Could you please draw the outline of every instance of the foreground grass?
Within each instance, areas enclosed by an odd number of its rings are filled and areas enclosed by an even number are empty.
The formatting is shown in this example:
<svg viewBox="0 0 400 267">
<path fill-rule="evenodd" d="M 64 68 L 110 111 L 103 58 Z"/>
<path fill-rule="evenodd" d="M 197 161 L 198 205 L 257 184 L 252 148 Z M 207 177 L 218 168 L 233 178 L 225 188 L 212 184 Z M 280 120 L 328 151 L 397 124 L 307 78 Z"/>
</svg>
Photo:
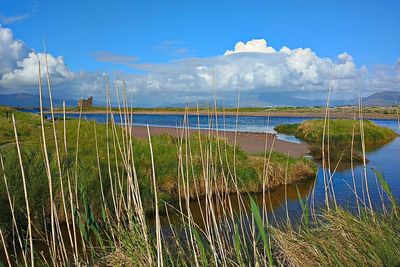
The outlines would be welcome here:
<svg viewBox="0 0 400 267">
<path fill-rule="evenodd" d="M 400 262 L 400 220 L 387 213 L 375 214 L 373 218 L 369 213 L 359 216 L 340 208 L 328 211 L 321 210 L 316 219 L 312 221 L 312 226 L 301 224 L 293 227 L 264 225 L 262 229 L 257 229 L 259 233 L 254 238 L 258 239 L 256 247 L 250 245 L 251 240 L 247 239 L 236 230 L 233 234 L 233 239 L 224 244 L 225 256 L 229 266 L 245 266 L 270 265 L 268 256 L 264 254 L 267 249 L 271 251 L 270 258 L 272 265 L 283 266 L 398 266 Z M 130 231 L 124 231 L 119 234 L 122 239 L 121 245 L 99 252 L 110 266 L 125 266 L 144 265 L 147 260 L 143 242 L 138 236 L 137 229 Z M 182 239 L 175 242 L 165 243 L 164 263 L 169 266 L 191 266 L 196 260 L 188 247 L 182 246 L 186 240 Z M 197 239 L 196 244 L 202 247 L 202 251 L 198 256 L 199 266 L 216 266 L 220 264 L 214 260 L 212 248 L 207 240 Z M 270 239 L 269 245 L 263 243 L 263 235 Z M 223 226 L 221 232 L 229 232 L 229 226 Z M 234 229 L 240 229 L 240 225 L 234 225 Z M 155 249 L 152 257 L 156 256 Z"/>
<path fill-rule="evenodd" d="M 272 228 L 272 235 L 276 246 L 277 260 L 281 265 L 299 266 L 399 266 L 400 260 L 400 220 L 387 213 L 375 214 L 373 218 L 371 215 L 365 214 L 357 216 L 350 212 L 340 209 L 336 209 L 329 211 L 321 211 L 311 228 L 304 225 L 298 227 L 286 229 Z"/>
</svg>

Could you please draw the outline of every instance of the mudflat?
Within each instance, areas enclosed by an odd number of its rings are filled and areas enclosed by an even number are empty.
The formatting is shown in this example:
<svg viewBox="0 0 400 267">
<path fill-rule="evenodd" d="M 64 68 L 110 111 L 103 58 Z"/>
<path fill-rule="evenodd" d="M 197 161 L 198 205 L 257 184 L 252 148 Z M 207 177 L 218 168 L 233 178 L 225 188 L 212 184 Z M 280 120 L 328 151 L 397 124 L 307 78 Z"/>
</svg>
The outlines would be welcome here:
<svg viewBox="0 0 400 267">
<path fill-rule="evenodd" d="M 251 153 L 263 153 L 266 147 L 268 153 L 271 149 L 275 151 L 283 153 L 293 157 L 300 157 L 309 154 L 310 152 L 308 145 L 303 143 L 295 143 L 277 139 L 275 135 L 267 133 L 236 132 L 236 144 L 245 151 Z M 217 136 L 225 139 L 231 144 L 235 144 L 235 132 L 229 131 L 219 131 L 204 129 L 188 129 L 188 134 L 200 133 L 206 135 Z M 173 128 L 149 126 L 150 135 L 156 135 L 169 134 L 176 137 L 178 136 L 182 136 L 184 129 L 180 128 Z M 138 138 L 148 138 L 147 126 L 134 126 L 132 130 L 134 135 Z"/>
</svg>

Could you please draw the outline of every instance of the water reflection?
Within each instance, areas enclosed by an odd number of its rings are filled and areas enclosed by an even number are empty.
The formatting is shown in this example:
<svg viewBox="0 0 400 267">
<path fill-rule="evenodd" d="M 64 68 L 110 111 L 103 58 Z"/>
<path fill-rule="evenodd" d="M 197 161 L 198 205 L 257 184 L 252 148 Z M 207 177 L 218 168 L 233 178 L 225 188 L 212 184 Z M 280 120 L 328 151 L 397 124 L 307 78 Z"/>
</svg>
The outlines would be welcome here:
<svg viewBox="0 0 400 267">
<path fill-rule="evenodd" d="M 223 219 L 231 210 L 235 217 L 239 216 L 240 210 L 239 200 L 241 202 L 242 212 L 249 214 L 250 212 L 250 196 L 255 200 L 259 207 L 263 207 L 264 203 L 268 217 L 276 217 L 278 220 L 286 216 L 286 199 L 290 216 L 294 217 L 301 212 L 298 195 L 298 191 L 304 200 L 311 192 L 316 179 L 309 179 L 307 180 L 291 184 L 286 187 L 283 185 L 265 192 L 265 200 L 263 197 L 263 193 L 249 194 L 242 194 L 241 201 L 235 193 L 222 196 L 223 197 L 213 196 L 212 201 L 213 210 L 218 222 L 223 222 Z M 189 205 L 192 218 L 195 224 L 199 226 L 203 231 L 205 228 L 205 223 L 207 219 L 205 214 L 207 209 L 212 205 L 203 197 L 198 201 L 191 201 Z M 179 226 L 182 221 L 182 213 L 177 211 L 179 207 L 178 203 L 172 207 L 168 207 L 166 213 L 161 218 L 161 223 L 164 229 L 168 230 L 170 225 Z M 182 208 L 187 204 L 182 201 Z M 188 215 L 184 208 L 183 214 Z"/>
</svg>

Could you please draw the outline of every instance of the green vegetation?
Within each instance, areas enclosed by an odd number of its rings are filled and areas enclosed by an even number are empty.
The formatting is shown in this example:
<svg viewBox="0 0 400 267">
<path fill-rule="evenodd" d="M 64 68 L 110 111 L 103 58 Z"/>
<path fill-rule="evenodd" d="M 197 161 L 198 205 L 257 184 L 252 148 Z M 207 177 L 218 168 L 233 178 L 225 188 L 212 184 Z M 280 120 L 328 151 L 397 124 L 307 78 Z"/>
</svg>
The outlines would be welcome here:
<svg viewBox="0 0 400 267">
<path fill-rule="evenodd" d="M 361 139 L 360 122 L 356 120 L 338 119 L 334 119 L 327 121 L 326 132 L 326 136 L 332 143 L 351 143 L 354 130 L 354 143 L 361 143 Z M 383 144 L 393 140 L 397 135 L 394 131 L 388 128 L 380 126 L 368 120 L 364 120 L 363 125 L 364 141 L 366 145 Z M 324 120 L 309 120 L 300 124 L 295 132 L 295 136 L 304 140 L 310 143 L 321 143 L 322 141 L 324 130 Z"/>
<path fill-rule="evenodd" d="M 298 127 L 301 124 L 280 124 L 282 125 L 277 125 L 274 129 L 276 132 L 288 135 L 296 135 L 296 134 Z"/>
<path fill-rule="evenodd" d="M 307 160 L 290 158 L 274 151 L 270 156 L 250 155 L 235 149 L 224 140 L 200 135 L 193 135 L 188 138 L 175 138 L 167 135 L 151 137 L 151 141 L 134 138 L 128 125 L 102 124 L 87 121 L 69 120 L 65 123 L 61 120 L 55 121 L 56 139 L 51 121 L 46 121 L 44 126 L 46 146 L 41 136 L 40 117 L 12 111 L 17 118 L 16 129 L 30 129 L 29 132 L 19 134 L 22 163 L 27 185 L 23 182 L 16 145 L 12 139 L 13 127 L 3 113 L 0 117 L 0 122 L 9 134 L 1 149 L 2 162 L 0 190 L 0 213 L 3 218 L 0 225 L 0 246 L 5 254 L 0 260 L 10 264 L 30 266 L 32 260 L 36 265 L 163 266 L 316 266 L 398 266 L 400 262 L 400 231 L 399 210 L 391 189 L 384 176 L 374 170 L 382 192 L 386 193 L 391 203 L 386 202 L 381 212 L 376 212 L 364 201 L 357 204 L 357 212 L 351 212 L 337 206 L 336 199 L 327 193 L 326 207 L 315 210 L 311 191 L 304 197 L 297 190 L 303 215 L 296 224 L 292 224 L 287 211 L 287 220 L 265 213 L 268 204 L 263 200 L 271 200 L 271 189 L 276 186 L 300 180 L 315 175 L 314 165 Z M 190 199 L 204 200 L 200 223 L 193 218 L 195 207 L 191 206 Z M 261 203 L 257 203 L 246 193 L 252 191 L 266 194 Z M 174 213 L 180 219 L 178 224 L 171 223 L 170 218 Z M 160 225 L 160 211 L 164 211 L 166 224 Z M 10 226 L 12 212 L 16 214 L 15 224 Z M 25 192 L 29 203 L 29 211 L 25 207 Z M 233 210 L 233 201 L 237 202 L 238 210 Z M 52 185 L 53 192 L 50 196 L 48 183 Z M 368 191 L 361 191 L 360 195 L 368 195 Z M 49 172 L 45 171 L 48 159 Z M 60 151 L 57 156 L 56 143 Z M 35 230 L 30 234 L 30 226 Z"/>
<path fill-rule="evenodd" d="M 304 223 L 297 228 L 292 228 L 282 229 L 272 228 L 272 233 L 279 257 L 277 258 L 277 262 L 282 265 L 301 266 L 396 266 L 400 265 L 400 251 L 398 248 L 400 245 L 400 222 L 399 218 L 388 214 L 375 214 L 374 216 L 365 214 L 360 216 L 339 208 L 329 211 L 323 211 L 319 218 L 313 221 L 313 227 L 307 227 Z"/>
<path fill-rule="evenodd" d="M 18 134 L 19 138 L 23 139 L 23 140 L 34 139 L 38 137 L 40 132 L 40 121 L 38 116 L 30 113 L 20 112 L 16 112 L 12 108 L 0 106 L 0 145 L 2 145 L 15 142 L 15 138 L 12 123 L 12 114 L 15 114 L 15 119 L 19 121 L 18 130 Z"/>
<path fill-rule="evenodd" d="M 296 226 L 292 227 L 266 225 L 263 221 L 261 213 L 256 203 L 252 200 L 250 216 L 255 222 L 250 226 L 257 234 L 249 240 L 240 231 L 240 225 L 234 223 L 232 240 L 222 234 L 230 233 L 228 225 L 221 225 L 218 233 L 222 235 L 224 243 L 222 248 L 217 251 L 213 250 L 212 243 L 218 241 L 199 238 L 198 230 L 194 231 L 193 246 L 183 238 L 177 237 L 177 242 L 163 242 L 163 256 L 164 264 L 170 266 L 190 266 L 197 261 L 200 266 L 215 266 L 224 265 L 224 260 L 229 262 L 228 266 L 321 266 L 398 266 L 400 262 L 400 252 L 398 248 L 400 244 L 400 220 L 390 214 L 385 213 L 365 214 L 359 216 L 340 208 L 322 212 L 314 219 L 310 219 L 312 226 L 302 223 Z M 130 266 L 134 264 L 145 266 L 148 259 L 145 245 L 137 228 L 117 234 L 122 239 L 121 246 L 113 246 L 97 253 L 106 256 L 107 264 L 115 266 Z M 155 262 L 157 258 L 157 250 L 153 249 L 151 256 Z M 156 248 L 156 241 L 152 239 L 152 247 Z M 257 246 L 249 246 L 252 241 L 256 242 Z M 185 242 L 188 247 L 182 246 Z"/>
<path fill-rule="evenodd" d="M 353 158 L 356 160 L 362 160 L 362 156 L 356 152 L 361 150 L 362 137 L 361 133 L 363 133 L 364 142 L 367 150 L 372 150 L 395 139 L 397 135 L 394 131 L 388 128 L 380 126 L 368 120 L 363 120 L 363 131 L 359 130 L 361 129 L 360 121 L 347 119 L 335 119 L 327 120 L 325 130 L 324 132 L 324 120 L 319 119 L 317 120 L 309 120 L 305 121 L 300 124 L 285 124 L 279 125 L 274 128 L 278 133 L 293 135 L 298 138 L 303 140 L 311 145 L 311 149 L 316 159 L 322 159 L 322 154 L 321 150 L 324 133 L 325 134 L 325 147 L 330 150 L 325 152 L 329 154 L 330 158 L 336 161 L 340 158 L 345 161 L 350 160 L 350 153 L 352 150 L 352 143 L 353 145 Z"/>
<path fill-rule="evenodd" d="M 108 202 L 112 200 L 111 185 L 115 190 L 126 191 L 128 173 L 125 166 L 126 158 L 121 153 L 122 146 L 135 160 L 135 169 L 146 212 L 154 211 L 154 194 L 151 183 L 151 157 L 148 139 L 137 139 L 128 134 L 126 129 L 110 124 L 107 137 L 107 125 L 86 121 L 66 120 L 66 151 L 64 145 L 64 126 L 62 120 L 57 120 L 56 127 L 62 172 L 69 174 L 80 190 L 83 190 L 92 203 L 96 214 L 101 214 L 101 185 Z M 260 192 L 262 188 L 263 166 L 264 158 L 256 155 L 248 155 L 238 148 L 235 152 L 232 145 L 227 144 L 225 140 L 195 134 L 184 140 L 167 135 L 152 136 L 152 142 L 158 189 L 160 201 L 175 203 L 183 193 L 180 183 L 179 154 L 191 153 L 188 162 L 182 162 L 183 168 L 187 168 L 190 186 L 188 193 L 191 198 L 205 194 L 206 185 L 202 176 L 202 161 L 207 160 L 202 151 L 209 151 L 209 156 L 221 158 L 212 163 L 215 173 L 214 190 L 227 190 L 232 193 L 237 189 L 241 192 Z M 10 114 L 8 120 L 4 113 L 0 113 L 0 123 L 8 137 L 4 142 L 13 142 L 13 129 L 11 121 L 11 113 L 15 114 L 18 134 L 22 128 L 19 139 L 24 169 L 30 194 L 29 198 L 32 210 L 37 218 L 42 218 L 42 208 L 49 200 L 49 192 L 43 189 L 47 181 L 44 154 L 41 141 L 40 116 L 18 112 L 7 109 Z M 315 166 L 310 160 L 296 159 L 274 152 L 271 156 L 268 168 L 271 178 L 266 186 L 270 188 L 284 184 L 285 180 L 290 183 L 315 176 Z M 13 194 L 16 208 L 24 207 L 24 195 L 21 183 L 21 169 L 16 167 L 18 156 L 15 145 L 8 145 L 0 148 L 4 161 L 4 173 L 7 174 L 9 190 Z M 59 174 L 56 151 L 51 121 L 45 121 L 45 131 L 50 169 L 54 179 L 55 203 L 61 203 L 61 185 L 58 178 Z M 235 154 L 237 185 L 232 179 L 225 180 L 234 167 L 233 158 Z M 0 195 L 1 203 L 7 203 L 4 180 L 0 184 Z M 115 181 L 109 180 L 110 172 L 118 174 Z M 9 209 L 2 206 L 0 210 L 5 214 L 11 215 Z M 68 191 L 67 183 L 63 183 L 64 191 Z M 98 152 L 96 152 L 96 142 L 95 133 L 96 131 Z M 98 181 L 102 175 L 102 186 Z"/>
<path fill-rule="evenodd" d="M 361 143 L 361 139 L 360 122 L 356 120 L 340 119 L 333 119 L 326 122 L 326 138 L 335 143 L 351 143 L 354 130 L 354 143 Z M 324 130 L 324 120 L 307 120 L 300 124 L 285 124 L 279 125 L 274 128 L 278 133 L 293 135 L 309 143 L 321 143 L 322 141 Z M 364 140 L 366 145 L 383 144 L 388 142 L 397 137 L 397 134 L 392 130 L 388 128 L 380 126 L 368 120 L 363 120 L 364 134 Z"/>
</svg>

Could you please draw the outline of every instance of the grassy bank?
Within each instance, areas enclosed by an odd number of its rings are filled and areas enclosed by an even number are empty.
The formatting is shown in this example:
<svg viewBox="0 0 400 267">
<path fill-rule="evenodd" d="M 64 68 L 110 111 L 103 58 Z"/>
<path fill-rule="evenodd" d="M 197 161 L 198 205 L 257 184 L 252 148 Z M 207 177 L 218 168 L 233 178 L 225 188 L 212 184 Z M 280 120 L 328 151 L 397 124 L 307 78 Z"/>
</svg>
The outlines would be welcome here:
<svg viewBox="0 0 400 267">
<path fill-rule="evenodd" d="M 14 132 L 12 124 L 12 114 L 15 114 L 15 119 L 19 121 L 19 127 L 18 134 L 21 139 L 26 140 L 33 140 L 39 136 L 40 132 L 40 121 L 37 115 L 29 113 L 21 112 L 17 112 L 12 108 L 0 106 L 0 146 L 9 143 L 14 143 L 15 139 Z"/>
<path fill-rule="evenodd" d="M 351 143 L 353 134 L 355 143 L 361 143 L 361 137 L 360 122 L 356 120 L 338 119 L 334 119 L 327 121 L 325 128 L 326 134 L 325 138 L 329 138 L 332 142 L 339 143 Z M 278 133 L 281 133 L 293 135 L 309 143 L 321 143 L 324 132 L 324 120 L 307 120 L 300 124 L 285 124 L 276 126 L 275 129 Z M 380 126 L 368 120 L 363 120 L 364 139 L 365 145 L 383 144 L 388 142 L 397 137 L 397 134 L 392 130 L 388 128 Z"/>
<path fill-rule="evenodd" d="M 224 140 L 196 134 L 186 138 L 177 138 L 167 135 L 153 136 L 152 141 L 157 187 L 160 201 L 174 203 L 187 193 L 190 198 L 204 195 L 206 190 L 236 192 L 262 192 L 264 168 L 268 168 L 270 179 L 264 186 L 270 188 L 314 177 L 316 168 L 313 163 L 304 159 L 295 159 L 276 152 L 271 153 L 267 167 L 263 156 L 245 154 L 238 146 L 234 152 L 234 147 Z M 56 132 L 60 158 L 57 156 L 51 121 L 45 121 L 45 132 L 50 172 L 54 178 L 53 187 L 55 203 L 62 203 L 61 186 L 67 193 L 68 187 L 66 181 L 61 185 L 58 159 L 60 162 L 61 172 L 68 175 L 78 191 L 84 192 L 93 205 L 93 211 L 97 214 L 101 214 L 102 190 L 107 202 L 126 202 L 126 199 L 112 199 L 116 192 L 127 192 L 128 176 L 133 175 L 126 170 L 134 166 L 128 166 L 129 157 L 135 159 L 135 173 L 146 212 L 154 211 L 154 191 L 151 184 L 152 166 L 151 153 L 148 140 L 135 138 L 128 134 L 129 129 L 113 125 L 97 124 L 87 121 L 69 120 L 65 122 L 65 143 L 64 139 L 64 123 L 59 119 L 56 123 Z M 49 193 L 46 187 L 48 176 L 46 169 L 40 126 L 40 117 L 35 115 L 7 110 L 16 114 L 17 130 L 22 130 L 19 138 L 24 170 L 29 190 L 29 200 L 36 217 L 41 218 L 43 212 L 42 208 L 49 200 Z M 9 144 L 0 148 L 4 163 L 4 173 L 7 177 L 9 190 L 13 196 L 16 207 L 24 209 L 24 197 L 20 168 L 15 167 L 19 159 L 13 139 L 13 130 L 11 119 L 7 119 L 2 111 L 0 122 L 9 139 L 3 139 Z M 214 178 L 211 188 L 205 183 L 203 166 L 207 160 L 213 166 Z M 183 193 L 181 177 L 183 168 L 188 176 L 188 191 Z M 0 203 L 7 203 L 7 196 L 3 180 L 0 187 Z M 11 215 L 6 204 L 0 208 L 3 214 Z M 63 219 L 61 205 L 58 205 L 59 217 Z M 234 181 L 230 177 L 234 171 L 236 176 Z M 116 177 L 110 180 L 111 175 Z"/>
<path fill-rule="evenodd" d="M 312 150 L 317 159 L 322 157 L 321 149 L 323 138 L 325 143 L 329 143 L 330 144 L 325 146 L 330 148 L 329 154 L 332 159 L 337 160 L 341 158 L 344 160 L 350 160 L 351 156 L 350 154 L 353 149 L 353 157 L 356 159 L 362 160 L 362 156 L 356 152 L 361 150 L 362 143 L 364 143 L 367 151 L 375 149 L 395 139 L 398 135 L 392 130 L 388 128 L 380 126 L 368 120 L 364 120 L 362 126 L 358 120 L 340 119 L 330 119 L 325 124 L 324 120 L 309 120 L 305 121 L 300 124 L 285 124 L 279 125 L 274 128 L 277 132 L 294 136 L 312 145 Z"/>
</svg>

